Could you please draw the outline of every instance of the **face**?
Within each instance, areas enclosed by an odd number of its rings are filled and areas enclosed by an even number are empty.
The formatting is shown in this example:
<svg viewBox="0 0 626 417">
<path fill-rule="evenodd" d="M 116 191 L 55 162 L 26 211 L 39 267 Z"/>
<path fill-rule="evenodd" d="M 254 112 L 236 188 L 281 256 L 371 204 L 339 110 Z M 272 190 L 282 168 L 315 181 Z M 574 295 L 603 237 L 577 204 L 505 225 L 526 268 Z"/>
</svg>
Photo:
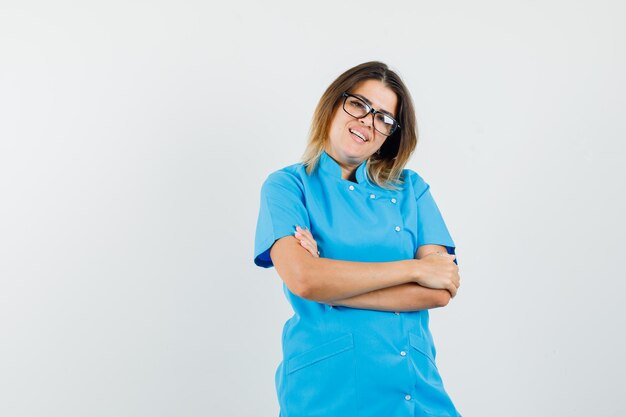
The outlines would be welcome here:
<svg viewBox="0 0 626 417">
<path fill-rule="evenodd" d="M 344 111 L 342 106 L 343 102 L 343 97 L 332 118 L 329 134 L 329 139 L 324 150 L 341 165 L 352 166 L 357 166 L 367 159 L 379 149 L 387 138 L 386 136 L 374 129 L 373 120 L 371 113 L 360 119 L 355 118 Z M 378 80 L 364 80 L 347 93 L 364 97 L 375 110 L 380 110 L 388 112 L 397 120 L 396 108 L 398 99 L 395 92 Z M 358 135 L 364 136 L 365 141 Z"/>
</svg>

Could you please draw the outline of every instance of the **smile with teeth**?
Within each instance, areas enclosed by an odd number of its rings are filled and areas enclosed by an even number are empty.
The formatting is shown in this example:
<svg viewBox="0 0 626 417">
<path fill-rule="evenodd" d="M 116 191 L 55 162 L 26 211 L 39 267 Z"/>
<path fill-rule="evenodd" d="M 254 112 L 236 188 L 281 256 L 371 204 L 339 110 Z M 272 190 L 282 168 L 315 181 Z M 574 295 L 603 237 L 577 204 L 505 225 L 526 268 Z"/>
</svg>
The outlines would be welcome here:
<svg viewBox="0 0 626 417">
<path fill-rule="evenodd" d="M 355 130 L 351 129 L 349 129 L 350 133 L 351 133 L 359 138 L 361 141 L 366 142 L 369 140 L 365 138 L 363 134 Z"/>
</svg>

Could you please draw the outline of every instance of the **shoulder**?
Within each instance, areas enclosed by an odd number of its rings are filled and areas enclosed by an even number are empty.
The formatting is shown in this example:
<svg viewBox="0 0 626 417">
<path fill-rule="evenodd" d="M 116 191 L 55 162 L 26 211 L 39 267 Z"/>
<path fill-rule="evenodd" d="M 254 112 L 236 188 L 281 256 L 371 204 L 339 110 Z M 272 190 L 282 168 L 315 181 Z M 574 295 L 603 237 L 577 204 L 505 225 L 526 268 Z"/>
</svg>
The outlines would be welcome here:
<svg viewBox="0 0 626 417">
<path fill-rule="evenodd" d="M 307 175 L 304 167 L 302 163 L 296 163 L 291 165 L 284 167 L 269 174 L 263 183 L 262 190 L 266 191 L 273 188 L 294 189 L 303 189 L 304 176 Z"/>
<path fill-rule="evenodd" d="M 402 172 L 402 177 L 406 188 L 411 189 L 414 193 L 416 197 L 421 196 L 424 192 L 428 190 L 429 186 L 420 174 L 415 171 L 411 169 L 405 168 Z"/>
</svg>

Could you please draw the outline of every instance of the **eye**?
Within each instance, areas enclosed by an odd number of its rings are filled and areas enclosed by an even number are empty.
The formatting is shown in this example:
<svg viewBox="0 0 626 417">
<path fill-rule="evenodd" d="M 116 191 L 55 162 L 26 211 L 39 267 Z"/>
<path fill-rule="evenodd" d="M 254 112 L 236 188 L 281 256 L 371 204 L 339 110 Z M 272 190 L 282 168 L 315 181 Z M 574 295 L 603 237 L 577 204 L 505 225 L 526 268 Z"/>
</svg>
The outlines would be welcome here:
<svg viewBox="0 0 626 417">
<path fill-rule="evenodd" d="M 394 124 L 394 120 L 389 116 L 385 114 L 377 113 L 376 116 L 377 119 L 381 122 L 389 125 L 393 125 Z"/>
<path fill-rule="evenodd" d="M 365 108 L 365 105 L 360 100 L 356 99 L 351 99 L 350 102 L 351 106 L 356 107 L 361 109 Z"/>
</svg>

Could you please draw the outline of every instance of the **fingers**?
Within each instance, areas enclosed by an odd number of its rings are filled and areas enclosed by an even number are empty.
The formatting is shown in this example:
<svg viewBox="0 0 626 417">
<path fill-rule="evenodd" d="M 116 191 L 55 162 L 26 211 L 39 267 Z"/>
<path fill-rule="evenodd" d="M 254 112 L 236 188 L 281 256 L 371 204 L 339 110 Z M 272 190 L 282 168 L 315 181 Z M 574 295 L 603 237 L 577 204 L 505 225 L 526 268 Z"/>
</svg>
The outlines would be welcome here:
<svg viewBox="0 0 626 417">
<path fill-rule="evenodd" d="M 460 287 L 460 277 L 458 273 L 458 267 L 451 282 L 450 288 L 447 289 L 450 293 L 452 298 L 454 298 Z"/>
<path fill-rule="evenodd" d="M 456 255 L 443 252 L 432 252 L 425 255 L 423 255 L 421 259 L 425 259 L 424 258 L 432 255 L 436 255 L 444 257 L 447 257 L 450 261 L 454 261 L 452 260 L 456 259 Z"/>
<path fill-rule="evenodd" d="M 456 295 L 460 287 L 460 283 L 457 275 L 457 278 L 451 281 L 446 289 L 450 292 L 452 298 L 454 298 Z"/>
<path fill-rule="evenodd" d="M 315 257 L 319 257 L 319 253 L 317 248 L 317 244 L 311 233 L 309 229 L 303 229 L 296 225 L 296 231 L 294 234 L 299 241 L 302 247 L 304 247 L 311 255 Z"/>
<path fill-rule="evenodd" d="M 311 255 L 315 257 L 319 257 L 319 255 L 316 250 L 311 243 L 306 240 L 302 239 L 301 241 L 300 239 L 300 245 L 306 249 Z M 301 239 L 297 235 L 296 238 Z"/>
<path fill-rule="evenodd" d="M 440 251 L 427 253 L 420 258 L 425 263 L 427 272 L 426 273 L 427 278 L 418 283 L 428 288 L 445 289 L 450 293 L 451 297 L 455 297 L 460 286 L 459 266 L 452 261 L 457 257 L 455 255 Z"/>
<path fill-rule="evenodd" d="M 315 243 L 315 241 L 309 229 L 302 229 L 298 226 L 297 225 L 297 229 L 299 229 L 299 233 L 300 232 L 306 236 L 309 240 L 310 241 Z"/>
<path fill-rule="evenodd" d="M 446 289 L 448 290 L 451 295 L 452 299 L 453 298 L 455 297 L 457 292 L 457 288 L 454 284 L 450 284 Z"/>
</svg>

